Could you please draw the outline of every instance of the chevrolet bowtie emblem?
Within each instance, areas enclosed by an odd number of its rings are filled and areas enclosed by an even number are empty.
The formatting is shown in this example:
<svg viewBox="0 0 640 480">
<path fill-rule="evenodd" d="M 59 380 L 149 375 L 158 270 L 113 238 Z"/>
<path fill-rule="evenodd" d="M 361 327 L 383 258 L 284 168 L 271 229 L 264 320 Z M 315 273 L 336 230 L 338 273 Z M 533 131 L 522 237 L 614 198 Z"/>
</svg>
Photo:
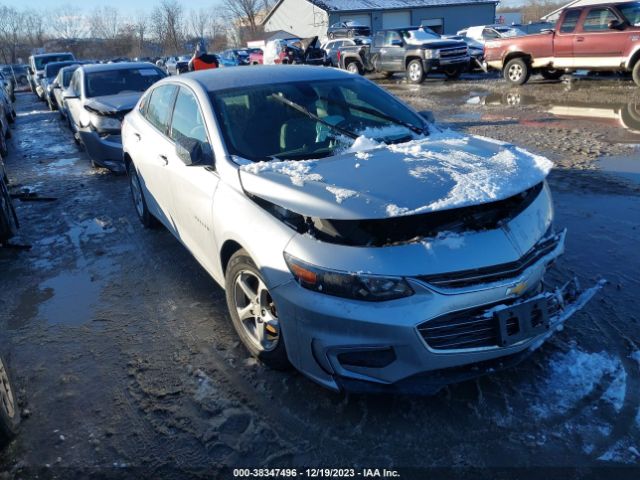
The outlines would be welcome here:
<svg viewBox="0 0 640 480">
<path fill-rule="evenodd" d="M 526 290 L 527 286 L 527 282 L 523 281 L 514 285 L 514 286 L 507 289 L 507 295 L 514 295 L 516 296 L 521 294 Z"/>
</svg>

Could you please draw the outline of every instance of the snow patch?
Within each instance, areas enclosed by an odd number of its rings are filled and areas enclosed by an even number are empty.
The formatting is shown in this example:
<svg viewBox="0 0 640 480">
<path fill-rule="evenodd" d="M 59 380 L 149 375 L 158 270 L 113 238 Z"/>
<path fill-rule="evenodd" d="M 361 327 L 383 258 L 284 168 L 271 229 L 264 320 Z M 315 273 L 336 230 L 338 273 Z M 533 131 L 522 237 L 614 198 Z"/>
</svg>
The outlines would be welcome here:
<svg viewBox="0 0 640 480">
<path fill-rule="evenodd" d="M 336 197 L 336 201 L 339 205 L 346 199 L 357 195 L 357 192 L 347 189 L 337 187 L 333 186 L 327 186 L 326 189 Z"/>
<path fill-rule="evenodd" d="M 305 182 L 318 182 L 324 180 L 320 174 L 312 173 L 313 168 L 317 165 L 317 161 L 313 160 L 306 160 L 296 161 L 292 160 L 286 161 L 277 161 L 265 161 L 252 163 L 248 165 L 242 165 L 239 169 L 255 174 L 267 171 L 278 173 L 288 176 L 293 184 L 300 187 L 304 186 Z"/>
<path fill-rule="evenodd" d="M 539 397 L 542 401 L 532 406 L 533 412 L 539 417 L 544 418 L 565 412 L 570 409 L 581 399 L 588 395 L 602 382 L 609 377 L 613 378 L 609 387 L 601 398 L 610 403 L 618 412 L 622 407 L 626 390 L 626 373 L 620 360 L 605 352 L 593 353 L 588 353 L 574 347 L 567 352 L 555 353 L 549 361 L 548 376 L 540 386 L 541 391 Z"/>
<path fill-rule="evenodd" d="M 408 212 L 408 208 L 398 207 L 397 205 L 393 204 L 388 204 L 386 207 L 386 213 L 388 217 L 393 217 L 402 215 Z"/>
</svg>

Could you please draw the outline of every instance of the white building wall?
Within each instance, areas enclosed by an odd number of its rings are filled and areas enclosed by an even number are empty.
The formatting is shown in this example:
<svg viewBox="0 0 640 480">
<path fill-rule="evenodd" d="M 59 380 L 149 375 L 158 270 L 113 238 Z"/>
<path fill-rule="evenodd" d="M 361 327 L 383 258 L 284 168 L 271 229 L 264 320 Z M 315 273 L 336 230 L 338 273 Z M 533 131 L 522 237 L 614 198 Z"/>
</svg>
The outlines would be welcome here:
<svg viewBox="0 0 640 480">
<path fill-rule="evenodd" d="M 328 24 L 328 14 L 324 11 L 305 0 L 284 0 L 269 19 L 264 23 L 265 31 L 270 32 L 280 30 L 284 30 L 302 38 L 316 36 L 325 37 Z"/>
</svg>

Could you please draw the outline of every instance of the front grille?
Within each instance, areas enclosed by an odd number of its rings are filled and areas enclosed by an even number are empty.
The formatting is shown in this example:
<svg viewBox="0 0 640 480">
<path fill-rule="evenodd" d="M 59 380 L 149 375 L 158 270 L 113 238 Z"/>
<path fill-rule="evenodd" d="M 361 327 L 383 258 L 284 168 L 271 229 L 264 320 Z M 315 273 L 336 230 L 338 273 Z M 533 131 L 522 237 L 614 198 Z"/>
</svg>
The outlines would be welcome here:
<svg viewBox="0 0 640 480">
<path fill-rule="evenodd" d="M 515 278 L 522 274 L 525 270 L 556 249 L 560 240 L 561 236 L 553 236 L 543 240 L 536 245 L 527 253 L 517 261 L 488 267 L 447 273 L 422 276 L 416 278 L 433 286 L 444 288 L 461 288 L 479 284 L 488 283 Z"/>
<path fill-rule="evenodd" d="M 462 56 L 466 56 L 468 51 L 466 47 L 457 47 L 453 48 L 440 49 L 440 58 L 445 59 Z"/>
<path fill-rule="evenodd" d="M 499 322 L 498 317 L 485 313 L 498 304 L 477 307 L 448 314 L 426 322 L 418 326 L 418 331 L 430 348 L 437 350 L 468 349 L 484 347 L 499 347 Z M 509 318 L 506 326 L 509 336 L 518 333 L 520 326 L 517 318 Z M 553 316 L 561 308 L 553 296 L 547 300 L 547 307 L 549 311 L 549 316 Z M 507 305 L 515 303 L 515 299 L 510 302 L 499 302 L 500 305 Z"/>
</svg>

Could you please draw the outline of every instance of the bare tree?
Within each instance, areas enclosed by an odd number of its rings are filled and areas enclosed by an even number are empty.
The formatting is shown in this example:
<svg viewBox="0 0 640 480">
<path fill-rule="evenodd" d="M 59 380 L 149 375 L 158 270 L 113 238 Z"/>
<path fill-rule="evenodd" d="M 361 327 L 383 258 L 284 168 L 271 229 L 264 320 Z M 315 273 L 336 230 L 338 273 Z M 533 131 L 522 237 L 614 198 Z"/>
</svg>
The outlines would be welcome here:
<svg viewBox="0 0 640 480">
<path fill-rule="evenodd" d="M 31 47 L 39 47 L 43 45 L 45 40 L 45 25 L 43 15 L 39 12 L 33 9 L 28 9 L 23 12 L 24 20 L 24 31 L 25 39 Z"/>
<path fill-rule="evenodd" d="M 24 22 L 24 18 L 23 14 L 12 7 L 0 6 L 0 47 L 5 63 L 15 63 L 17 56 L 17 51 Z"/>
<path fill-rule="evenodd" d="M 192 9 L 189 14 L 189 19 L 188 23 L 189 29 L 189 34 L 194 37 L 204 39 L 208 34 L 207 30 L 211 21 L 211 14 L 209 10 L 204 8 L 198 9 Z"/>
<path fill-rule="evenodd" d="M 223 4 L 230 24 L 234 27 L 230 33 L 233 38 L 234 43 L 239 44 L 245 43 L 245 41 L 253 39 L 261 33 L 263 29 L 260 23 L 268 8 L 272 3 L 268 0 L 224 0 Z"/>
<path fill-rule="evenodd" d="M 151 30 L 155 37 L 162 45 L 165 52 L 169 51 L 176 54 L 181 52 L 184 38 L 183 11 L 182 5 L 175 0 L 162 0 L 159 5 L 154 8 L 150 18 Z"/>
<path fill-rule="evenodd" d="M 138 10 L 136 14 L 135 19 L 133 26 L 135 34 L 137 41 L 137 49 L 138 57 L 144 56 L 146 35 L 147 35 L 149 28 L 150 20 L 149 16 L 146 12 L 142 10 Z"/>
<path fill-rule="evenodd" d="M 109 6 L 104 6 L 100 7 L 96 7 L 91 13 L 88 19 L 89 21 L 89 26 L 92 37 L 110 40 L 117 38 L 122 26 L 117 9 Z"/>
<path fill-rule="evenodd" d="M 50 15 L 50 23 L 52 36 L 63 39 L 77 39 L 86 35 L 88 28 L 88 23 L 84 14 L 77 7 L 67 4 L 53 10 Z"/>
</svg>

